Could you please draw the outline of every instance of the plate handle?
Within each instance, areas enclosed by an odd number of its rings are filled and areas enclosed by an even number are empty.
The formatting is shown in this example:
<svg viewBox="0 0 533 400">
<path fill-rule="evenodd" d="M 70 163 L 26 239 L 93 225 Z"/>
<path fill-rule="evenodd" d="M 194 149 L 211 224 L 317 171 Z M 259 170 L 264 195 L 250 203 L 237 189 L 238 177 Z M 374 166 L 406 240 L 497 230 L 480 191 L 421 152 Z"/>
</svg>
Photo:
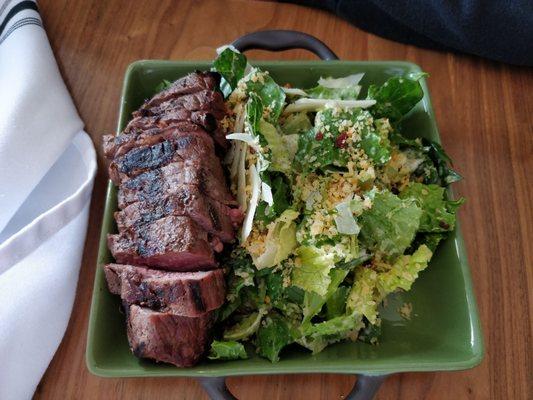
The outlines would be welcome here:
<svg viewBox="0 0 533 400">
<path fill-rule="evenodd" d="M 345 400 L 372 400 L 382 384 L 388 375 L 377 375 L 373 376 L 369 375 L 357 375 L 357 380 L 352 390 L 345 398 Z M 208 395 L 211 400 L 239 400 L 231 394 L 226 384 L 225 377 L 204 377 L 199 379 L 200 383 Z"/>
<path fill-rule="evenodd" d="M 313 36 L 302 32 L 290 30 L 265 30 L 250 33 L 242 36 L 235 40 L 232 44 L 235 48 L 242 52 L 252 49 L 259 49 L 273 51 L 279 51 L 293 49 L 305 49 L 311 51 L 323 60 L 338 60 L 336 54 L 325 44 L 320 40 Z"/>
</svg>

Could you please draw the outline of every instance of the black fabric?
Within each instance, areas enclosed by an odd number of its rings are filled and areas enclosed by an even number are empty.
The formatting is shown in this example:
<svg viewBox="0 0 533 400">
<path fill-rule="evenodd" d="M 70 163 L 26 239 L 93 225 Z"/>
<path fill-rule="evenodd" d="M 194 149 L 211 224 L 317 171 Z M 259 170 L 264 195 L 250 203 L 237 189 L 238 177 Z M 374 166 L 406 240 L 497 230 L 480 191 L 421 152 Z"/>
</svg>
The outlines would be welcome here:
<svg viewBox="0 0 533 400">
<path fill-rule="evenodd" d="M 31 10 L 38 11 L 37 4 L 33 1 L 26 0 L 21 2 L 17 4 L 9 11 L 5 17 L 0 23 L 0 36 L 1 36 L 5 28 L 11 19 L 17 14 L 22 11 L 27 10 Z"/>
<path fill-rule="evenodd" d="M 389 39 L 428 48 L 444 50 L 455 50 L 513 64 L 533 66 L 533 0 L 316 0 L 282 0 L 282 1 L 321 8 L 334 13 L 362 29 Z"/>
</svg>

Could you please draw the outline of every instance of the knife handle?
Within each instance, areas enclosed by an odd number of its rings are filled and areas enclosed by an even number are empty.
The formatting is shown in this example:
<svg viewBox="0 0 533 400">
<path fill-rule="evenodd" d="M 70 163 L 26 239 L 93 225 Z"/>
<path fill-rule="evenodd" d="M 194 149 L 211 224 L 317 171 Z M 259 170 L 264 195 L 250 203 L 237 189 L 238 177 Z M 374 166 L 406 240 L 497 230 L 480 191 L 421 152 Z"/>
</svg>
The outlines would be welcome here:
<svg viewBox="0 0 533 400">
<path fill-rule="evenodd" d="M 242 52 L 253 49 L 259 49 L 273 51 L 280 51 L 292 49 L 305 49 L 311 51 L 323 60 L 338 60 L 336 54 L 325 44 L 320 40 L 313 36 L 302 32 L 290 30 L 266 30 L 249 33 L 238 38 L 231 44 L 237 49 Z"/>
</svg>

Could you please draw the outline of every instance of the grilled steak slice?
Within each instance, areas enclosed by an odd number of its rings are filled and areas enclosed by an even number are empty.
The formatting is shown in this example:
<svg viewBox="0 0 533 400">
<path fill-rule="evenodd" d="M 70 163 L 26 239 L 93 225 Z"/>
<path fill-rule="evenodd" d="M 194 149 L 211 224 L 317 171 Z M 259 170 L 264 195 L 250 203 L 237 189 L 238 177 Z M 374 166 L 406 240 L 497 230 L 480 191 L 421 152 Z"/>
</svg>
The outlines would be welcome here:
<svg viewBox="0 0 533 400">
<path fill-rule="evenodd" d="M 166 114 L 160 117 L 137 117 L 132 120 L 121 134 L 117 135 L 105 135 L 103 147 L 105 157 L 111 160 L 118 156 L 125 154 L 132 148 L 144 145 L 145 143 L 139 140 L 139 136 L 146 137 L 157 137 L 167 128 L 172 127 L 184 132 L 192 132 L 200 130 L 204 130 L 209 133 L 217 130 L 217 118 L 211 113 L 204 111 L 192 112 L 182 109 L 177 111 Z"/>
<path fill-rule="evenodd" d="M 172 141 L 179 140 L 184 137 L 195 135 L 202 136 L 206 143 L 206 148 L 210 148 L 214 153 L 214 148 L 213 141 L 208 133 L 199 126 L 192 123 L 182 121 L 167 127 L 160 128 L 156 126 L 145 130 L 137 130 L 133 133 L 119 135 L 112 141 L 108 145 L 106 149 L 109 153 L 109 159 L 118 159 L 126 154 L 135 148 L 141 148 L 154 145 L 162 142 L 166 140 Z"/>
<path fill-rule="evenodd" d="M 242 213 L 237 209 L 232 209 L 225 205 L 202 194 L 196 186 L 179 186 L 174 194 L 145 201 L 133 203 L 121 211 L 115 213 L 115 219 L 120 232 L 131 228 L 136 229 L 140 226 L 167 216 L 188 216 L 209 233 L 218 236 L 223 242 L 232 243 L 235 237 L 234 226 L 238 225 L 241 220 Z"/>
<path fill-rule="evenodd" d="M 217 267 L 209 240 L 206 232 L 193 222 L 190 218 L 182 216 L 169 216 L 139 227 L 135 230 L 130 230 L 117 234 L 108 234 L 108 246 L 117 263 L 153 266 L 163 269 L 179 271 L 206 270 L 213 269 Z"/>
<path fill-rule="evenodd" d="M 155 311 L 132 304 L 127 310 L 127 335 L 131 350 L 136 357 L 148 358 L 156 361 L 170 363 L 180 367 L 189 367 L 195 365 L 205 353 L 211 340 L 211 329 L 216 319 L 214 310 L 197 317 L 191 317 Z"/>
<path fill-rule="evenodd" d="M 205 111 L 214 112 L 216 111 L 223 112 L 225 108 L 223 97 L 221 93 L 210 90 L 203 90 L 203 91 L 192 93 L 177 97 L 173 97 L 153 105 L 149 104 L 132 113 L 133 117 L 137 117 L 160 116 L 168 112 L 180 109 L 185 109 L 191 111 Z"/>
<path fill-rule="evenodd" d="M 179 162 L 170 164 L 160 169 L 149 171 L 124 182 L 119 188 L 118 195 L 118 200 L 119 208 L 123 209 L 130 204 L 139 201 L 149 201 L 179 192 L 184 185 L 196 186 L 199 191 L 216 200 L 228 205 L 233 205 L 237 204 L 227 188 L 223 176 L 221 179 L 222 170 L 212 172 L 207 167 L 204 162 L 199 160 L 192 162 Z"/>
<path fill-rule="evenodd" d="M 123 156 L 117 158 L 109 164 L 109 174 L 112 180 L 117 184 L 149 170 L 156 169 L 173 162 L 188 160 L 200 160 L 204 161 L 210 170 L 215 173 L 219 170 L 219 177 L 222 173 L 222 168 L 219 160 L 215 155 L 212 141 L 205 133 L 197 132 L 185 133 L 171 129 L 168 133 L 169 136 L 173 135 L 174 139 L 165 141 L 149 146 L 134 148 Z"/>
<path fill-rule="evenodd" d="M 109 264 L 104 267 L 106 279 L 111 293 L 120 295 L 123 302 L 129 305 L 133 304 L 138 305 L 162 312 L 170 312 L 184 316 L 195 317 L 218 308 L 225 302 L 225 285 L 224 274 L 221 269 L 198 272 L 171 272 L 155 270 L 137 266 L 116 264 Z"/>
<path fill-rule="evenodd" d="M 168 88 L 160 92 L 144 103 L 139 110 L 149 109 L 173 98 L 182 96 L 207 90 L 210 91 L 216 91 L 220 82 L 220 75 L 215 72 L 195 72 L 177 80 Z"/>
</svg>

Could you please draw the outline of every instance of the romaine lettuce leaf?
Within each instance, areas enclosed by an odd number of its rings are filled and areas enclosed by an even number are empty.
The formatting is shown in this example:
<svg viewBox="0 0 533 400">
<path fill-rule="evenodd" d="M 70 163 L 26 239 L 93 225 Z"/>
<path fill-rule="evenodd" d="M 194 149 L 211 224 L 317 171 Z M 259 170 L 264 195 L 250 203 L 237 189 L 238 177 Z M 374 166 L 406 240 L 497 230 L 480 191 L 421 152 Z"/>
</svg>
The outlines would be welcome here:
<svg viewBox="0 0 533 400">
<path fill-rule="evenodd" d="M 294 337 L 291 332 L 291 328 L 288 322 L 283 318 L 277 314 L 272 313 L 267 316 L 257 332 L 256 339 L 256 344 L 260 355 L 267 358 L 272 362 L 276 362 L 279 361 L 279 353 L 283 348 L 294 341 Z"/>
<path fill-rule="evenodd" d="M 226 301 L 219 316 L 219 320 L 223 321 L 229 317 L 240 305 L 242 301 L 241 296 L 241 290 L 247 286 L 254 286 L 254 270 L 251 257 L 241 248 L 238 248 L 232 252 L 228 260 L 224 263 L 229 269 L 229 276 L 227 279 L 227 288 Z"/>
<path fill-rule="evenodd" d="M 247 63 L 246 57 L 241 53 L 228 47 L 223 50 L 213 62 L 213 69 L 220 73 L 229 87 L 224 87 L 227 85 L 221 84 L 221 89 L 226 97 L 230 94 L 232 90 L 236 88 L 238 82 L 244 75 Z"/>
<path fill-rule="evenodd" d="M 427 74 L 420 73 L 397 77 L 389 78 L 382 86 L 370 85 L 367 98 L 376 100 L 376 104 L 370 109 L 375 118 L 387 118 L 391 121 L 398 121 L 406 114 L 422 99 L 424 95 L 422 87 L 418 80 Z"/>
<path fill-rule="evenodd" d="M 278 132 L 275 126 L 262 119 L 259 122 L 259 130 L 265 139 L 271 152 L 271 159 L 270 170 L 277 171 L 289 174 L 292 168 L 291 164 L 292 162 L 288 151 L 282 139 L 282 137 Z"/>
<path fill-rule="evenodd" d="M 241 343 L 234 341 L 220 341 L 214 340 L 211 344 L 210 352 L 209 353 L 208 358 L 212 360 L 228 360 L 247 359 L 248 357 L 244 347 Z"/>
<path fill-rule="evenodd" d="M 260 325 L 262 318 L 266 313 L 266 308 L 260 308 L 259 311 L 250 314 L 244 317 L 237 323 L 224 331 L 223 338 L 226 340 L 240 340 L 248 338 L 252 335 L 256 333 Z"/>
<path fill-rule="evenodd" d="M 366 317 L 372 325 L 376 322 L 378 313 L 377 307 L 379 302 L 381 299 L 377 296 L 376 289 L 378 277 L 378 273 L 371 268 L 363 267 L 357 267 L 355 275 L 354 282 L 347 299 L 346 308 L 349 313 L 357 314 Z"/>
<path fill-rule="evenodd" d="M 419 226 L 419 222 L 423 211 L 418 207 L 413 199 L 401 199 L 388 191 L 375 193 L 371 209 L 364 212 L 359 218 L 361 229 L 359 237 L 362 243 L 372 250 L 378 252 L 386 257 L 391 259 L 403 253 L 411 243 Z"/>
<path fill-rule="evenodd" d="M 294 221 L 300 214 L 296 211 L 287 209 L 270 225 L 268 231 L 265 243 L 265 252 L 253 259 L 254 263 L 257 269 L 269 268 L 277 265 L 289 256 L 297 245 L 296 238 L 296 225 Z"/>
<path fill-rule="evenodd" d="M 379 273 L 377 277 L 376 286 L 380 294 L 379 302 L 388 294 L 393 292 L 398 289 L 402 289 L 408 291 L 418 276 L 419 272 L 426 268 L 433 254 L 431 250 L 426 245 L 422 245 L 411 255 L 401 255 L 392 265 L 388 271 Z"/>
<path fill-rule="evenodd" d="M 463 198 L 457 201 L 449 201 L 445 200 L 445 188 L 434 184 L 426 185 L 412 181 L 398 196 L 403 199 L 413 198 L 417 204 L 422 210 L 422 214 L 420 220 L 420 225 L 418 230 L 422 232 L 441 232 L 450 231 L 454 229 L 456 218 L 455 212 L 458 206 L 464 202 Z"/>
<path fill-rule="evenodd" d="M 346 308 L 346 302 L 347 298 L 350 288 L 346 286 L 340 286 L 327 298 L 326 305 L 326 318 L 329 319 L 345 314 Z"/>
<path fill-rule="evenodd" d="M 277 217 L 290 207 L 290 190 L 289 186 L 281 174 L 277 175 L 264 173 L 263 176 L 263 182 L 266 182 L 271 188 L 273 200 L 273 204 L 269 206 L 265 201 L 259 203 L 256 213 L 256 219 L 269 223 L 273 221 Z M 274 175 L 274 179 L 271 179 L 270 175 Z"/>
<path fill-rule="evenodd" d="M 155 89 L 155 92 L 158 93 L 164 90 L 169 88 L 172 84 L 173 82 L 163 79 L 160 84 L 157 85 Z"/>
<path fill-rule="evenodd" d="M 461 175 L 449 167 L 452 162 L 450 158 L 439 143 L 433 141 L 425 140 L 424 142 L 428 147 L 428 156 L 433 162 L 437 171 L 437 173 L 440 179 L 440 182 L 433 182 L 436 183 L 440 183 L 446 186 L 450 184 L 458 181 L 462 179 Z"/>
<path fill-rule="evenodd" d="M 321 296 L 325 296 L 331 282 L 330 271 L 334 266 L 334 259 L 333 254 L 326 254 L 324 250 L 311 246 L 301 246 L 295 251 L 298 255 L 298 261 L 292 271 L 292 284 L 308 292 L 314 292 Z"/>
<path fill-rule="evenodd" d="M 402 255 L 391 265 L 380 265 L 382 269 L 387 268 L 383 271 L 379 272 L 367 267 L 361 267 L 357 268 L 353 285 L 348 296 L 346 306 L 348 312 L 363 316 L 372 324 L 377 323 L 378 313 L 378 305 L 387 295 L 399 289 L 409 290 L 411 286 L 418 276 L 419 272 L 426 268 L 432 255 L 431 251 L 426 245 L 422 245 L 411 255 Z"/>
<path fill-rule="evenodd" d="M 284 105 L 286 96 L 284 91 L 282 89 L 270 76 L 267 72 L 257 70 L 246 81 L 246 92 L 249 96 L 252 93 L 256 93 L 261 100 L 263 108 L 262 116 L 267 122 L 275 124 L 278 120 Z"/>
<path fill-rule="evenodd" d="M 314 291 L 306 291 L 304 296 L 303 311 L 303 319 L 302 324 L 305 325 L 310 322 L 312 318 L 320 312 L 323 306 L 334 293 L 346 277 L 349 271 L 350 270 L 339 268 L 334 268 L 329 271 L 330 278 L 330 282 L 324 295 L 320 295 Z"/>
<path fill-rule="evenodd" d="M 371 160 L 379 166 L 390 159 L 390 143 L 386 135 L 380 134 L 373 123 L 371 114 L 364 110 L 359 109 L 349 110 L 341 110 L 329 107 L 317 112 L 315 119 L 315 128 L 300 136 L 295 161 L 302 171 L 310 171 L 331 166 L 344 167 L 350 159 L 350 153 L 344 149 L 342 138 L 346 141 L 347 133 L 351 126 L 359 126 L 357 130 L 360 137 L 358 141 L 351 143 L 353 147 L 362 148 Z"/>
<path fill-rule="evenodd" d="M 288 115 L 285 119 L 281 124 L 281 129 L 284 135 L 302 134 L 308 131 L 313 127 L 309 118 L 305 112 L 301 112 Z"/>
<path fill-rule="evenodd" d="M 297 339 L 297 343 L 311 350 L 315 354 L 323 350 L 327 345 L 352 337 L 351 334 L 356 332 L 364 326 L 361 318 L 359 315 L 352 314 L 348 315 L 343 315 L 315 324 L 306 326 L 302 328 L 302 336 Z"/>
</svg>

